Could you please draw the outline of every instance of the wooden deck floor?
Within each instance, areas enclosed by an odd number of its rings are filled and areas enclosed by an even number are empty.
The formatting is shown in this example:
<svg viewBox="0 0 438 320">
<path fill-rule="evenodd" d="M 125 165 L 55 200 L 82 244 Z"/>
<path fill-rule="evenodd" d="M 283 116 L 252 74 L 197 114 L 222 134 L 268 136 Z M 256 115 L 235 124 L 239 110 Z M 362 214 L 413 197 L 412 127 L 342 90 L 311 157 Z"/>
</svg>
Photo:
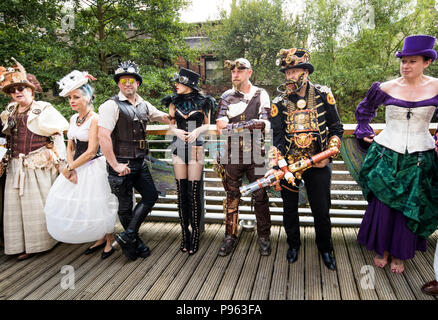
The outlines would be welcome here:
<svg viewBox="0 0 438 320">
<path fill-rule="evenodd" d="M 338 267 L 336 271 L 330 271 L 323 264 L 318 255 L 313 227 L 301 227 L 302 245 L 297 263 L 288 264 L 285 258 L 287 247 L 284 230 L 280 225 L 274 225 L 271 231 L 272 255 L 262 258 L 258 252 L 256 232 L 241 232 L 238 245 L 231 256 L 217 257 L 217 252 L 224 234 L 224 226 L 219 224 L 207 224 L 198 253 L 190 256 L 179 251 L 180 227 L 178 223 L 148 222 L 141 227 L 142 237 L 152 250 L 150 258 L 130 261 L 119 251 L 106 260 L 100 260 L 100 252 L 87 256 L 82 253 L 90 244 L 73 245 L 61 243 L 48 253 L 38 255 L 24 261 L 17 261 L 15 256 L 0 255 L 0 299 L 20 300 L 24 299 L 65 300 L 207 300 L 394 300 L 435 300 L 435 298 L 422 294 L 420 290 L 422 283 L 434 279 L 433 260 L 438 231 L 428 239 L 428 250 L 424 253 L 417 253 L 413 260 L 406 263 L 405 272 L 401 275 L 392 274 L 388 267 L 381 269 L 373 267 L 373 253 L 356 244 L 357 228 L 332 228 L 332 235 Z M 74 267 L 74 289 L 62 289 L 61 284 L 69 273 L 60 273 L 66 265 Z M 373 283 L 368 280 L 374 275 L 374 289 L 368 287 Z"/>
</svg>

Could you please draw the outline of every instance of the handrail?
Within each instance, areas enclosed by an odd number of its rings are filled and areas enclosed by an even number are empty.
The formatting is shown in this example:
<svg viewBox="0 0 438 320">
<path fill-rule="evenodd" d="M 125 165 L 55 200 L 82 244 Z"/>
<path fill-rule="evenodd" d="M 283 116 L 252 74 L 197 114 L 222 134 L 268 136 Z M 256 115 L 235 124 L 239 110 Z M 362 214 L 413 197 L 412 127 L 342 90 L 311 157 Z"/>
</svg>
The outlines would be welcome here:
<svg viewBox="0 0 438 320">
<path fill-rule="evenodd" d="M 168 134 L 171 135 L 169 129 L 169 125 L 148 125 L 147 130 L 148 134 L 155 135 L 164 135 Z M 357 125 L 355 124 L 343 124 L 344 131 L 344 135 L 352 135 Z M 386 124 L 383 123 L 371 123 L 370 126 L 372 127 L 376 134 L 383 130 Z M 213 135 L 217 134 L 216 125 L 210 125 L 206 133 L 207 134 L 213 134 Z M 429 131 L 433 134 L 438 127 L 438 123 L 430 123 L 429 127 Z"/>
<path fill-rule="evenodd" d="M 331 193 L 332 197 L 332 207 L 330 210 L 330 218 L 333 226 L 359 226 L 361 222 L 367 203 L 363 197 L 361 189 L 352 178 L 346 169 L 342 160 L 335 160 L 333 163 L 332 188 Z M 220 179 L 213 174 L 213 169 L 209 168 L 204 168 L 203 177 L 203 197 L 205 213 L 203 221 L 220 222 L 224 220 L 223 206 L 222 202 L 225 198 L 225 192 L 221 183 Z M 155 206 L 150 216 L 152 220 L 171 220 L 176 221 L 179 219 L 176 202 L 176 194 L 168 194 L 164 197 L 160 197 Z M 147 130 L 148 135 L 165 136 L 165 139 L 152 140 L 148 140 L 150 144 L 154 144 L 154 148 L 150 149 L 151 153 L 156 153 L 160 154 L 165 153 L 165 157 L 170 155 L 168 146 L 172 141 L 168 125 L 148 125 Z M 269 197 L 270 206 L 271 220 L 273 224 L 282 224 L 282 199 L 278 197 Z M 239 218 L 246 220 L 255 220 L 251 201 L 251 197 L 242 197 L 241 202 Z M 313 224 L 310 207 L 301 205 L 298 210 L 300 223 L 304 225 L 309 225 Z M 217 135 L 216 125 L 210 125 L 205 134 L 214 140 Z M 356 127 L 356 124 L 344 124 L 344 135 L 352 135 Z M 385 124 L 381 123 L 369 124 L 377 134 L 384 129 Z M 429 127 L 430 134 L 433 134 L 438 126 L 438 123 L 431 123 Z M 211 164 L 214 160 L 206 157 L 205 164 Z M 171 158 L 159 159 L 171 164 Z M 163 145 L 163 149 L 156 146 Z M 267 139 L 267 145 L 271 142 Z M 137 199 L 141 196 L 136 195 Z M 335 197 L 341 199 L 333 199 Z"/>
</svg>

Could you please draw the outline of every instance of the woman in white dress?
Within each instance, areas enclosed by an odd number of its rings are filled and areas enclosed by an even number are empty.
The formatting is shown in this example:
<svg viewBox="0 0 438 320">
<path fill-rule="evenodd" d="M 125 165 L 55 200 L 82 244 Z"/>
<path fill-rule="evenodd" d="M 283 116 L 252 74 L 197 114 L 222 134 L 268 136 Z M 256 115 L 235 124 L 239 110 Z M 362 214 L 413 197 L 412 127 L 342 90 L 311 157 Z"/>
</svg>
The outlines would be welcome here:
<svg viewBox="0 0 438 320">
<path fill-rule="evenodd" d="M 114 239 L 112 234 L 116 220 L 118 203 L 116 198 L 111 192 L 108 182 L 105 158 L 100 153 L 97 135 L 98 127 L 98 116 L 93 110 L 92 104 L 93 96 L 93 89 L 88 83 L 89 79 L 94 79 L 88 73 L 75 70 L 59 81 L 61 91 L 60 96 L 67 97 L 73 110 L 78 112 L 71 117 L 68 133 L 67 158 L 67 165 L 53 185 L 47 199 L 45 209 L 48 230 L 52 237 L 60 241 L 68 243 L 83 243 L 98 240 L 86 250 L 84 254 L 89 254 L 103 248 L 102 259 L 109 257 L 115 250 L 110 246 Z"/>
</svg>

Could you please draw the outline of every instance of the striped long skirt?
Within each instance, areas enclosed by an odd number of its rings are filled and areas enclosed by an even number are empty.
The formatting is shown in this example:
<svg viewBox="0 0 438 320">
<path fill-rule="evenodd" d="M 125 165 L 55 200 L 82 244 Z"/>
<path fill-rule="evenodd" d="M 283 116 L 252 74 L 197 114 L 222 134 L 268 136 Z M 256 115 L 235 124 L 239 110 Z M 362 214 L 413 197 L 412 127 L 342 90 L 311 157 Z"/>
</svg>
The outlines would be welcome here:
<svg viewBox="0 0 438 320">
<path fill-rule="evenodd" d="M 55 168 L 31 169 L 24 166 L 21 159 L 14 158 L 9 161 L 6 180 L 4 198 L 4 238 L 5 254 L 36 253 L 46 251 L 54 247 L 57 242 L 49 234 L 47 230 L 44 208 L 46 198 L 52 185 L 58 174 Z"/>
</svg>

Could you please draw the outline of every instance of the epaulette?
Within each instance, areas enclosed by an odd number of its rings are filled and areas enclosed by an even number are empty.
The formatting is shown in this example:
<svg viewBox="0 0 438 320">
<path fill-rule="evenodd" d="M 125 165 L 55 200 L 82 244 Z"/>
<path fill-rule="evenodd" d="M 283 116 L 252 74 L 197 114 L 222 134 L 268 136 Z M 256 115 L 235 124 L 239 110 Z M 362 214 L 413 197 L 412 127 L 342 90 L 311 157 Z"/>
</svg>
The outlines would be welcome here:
<svg viewBox="0 0 438 320">
<path fill-rule="evenodd" d="M 333 94 L 332 93 L 331 89 L 327 86 L 317 84 L 313 84 L 314 86 L 319 92 L 329 94 L 329 93 Z"/>
<path fill-rule="evenodd" d="M 280 96 L 275 97 L 273 101 L 271 102 L 275 104 L 283 100 L 283 96 L 282 95 L 278 95 Z"/>
<path fill-rule="evenodd" d="M 325 86 L 317 84 L 313 84 L 313 85 L 318 92 L 327 94 L 325 100 L 331 105 L 335 105 L 336 103 L 333 94 L 331 90 L 332 89 L 327 86 Z"/>
</svg>

